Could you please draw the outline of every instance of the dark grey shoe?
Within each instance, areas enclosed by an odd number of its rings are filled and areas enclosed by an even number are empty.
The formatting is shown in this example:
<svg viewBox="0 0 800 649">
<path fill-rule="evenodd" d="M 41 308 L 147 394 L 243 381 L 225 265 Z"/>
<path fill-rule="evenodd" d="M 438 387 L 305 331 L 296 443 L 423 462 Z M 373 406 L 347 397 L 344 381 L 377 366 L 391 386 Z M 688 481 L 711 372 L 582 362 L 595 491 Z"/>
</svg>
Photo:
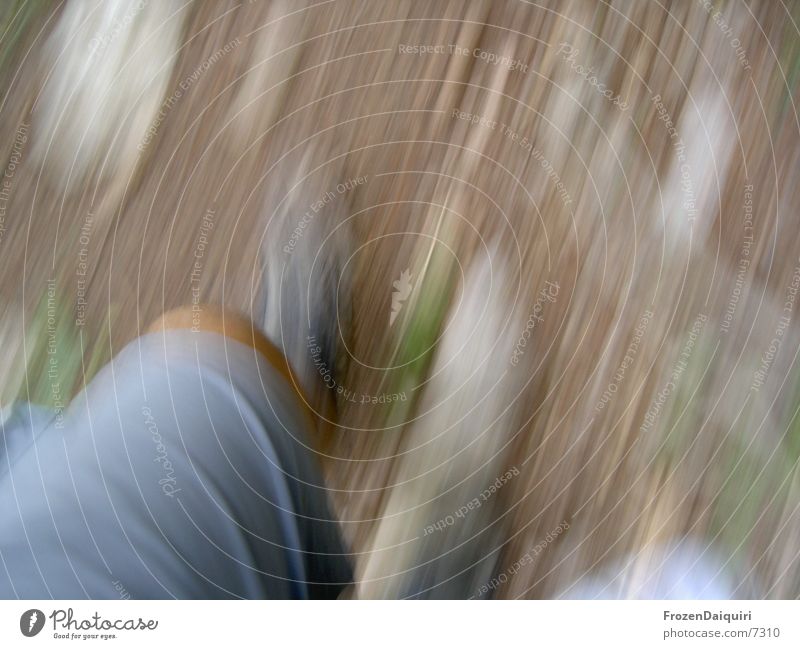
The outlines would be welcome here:
<svg viewBox="0 0 800 649">
<path fill-rule="evenodd" d="M 286 182 L 276 190 L 269 192 L 265 213 L 266 227 L 262 249 L 262 281 L 259 310 L 262 315 L 262 327 L 267 336 L 286 356 L 300 386 L 317 412 L 326 413 L 335 402 L 337 379 L 347 362 L 343 342 L 349 335 L 351 316 L 351 271 L 345 272 L 352 247 L 348 215 L 352 189 L 341 190 L 347 179 L 342 176 L 342 158 L 326 165 L 324 156 L 307 153 Z"/>
</svg>

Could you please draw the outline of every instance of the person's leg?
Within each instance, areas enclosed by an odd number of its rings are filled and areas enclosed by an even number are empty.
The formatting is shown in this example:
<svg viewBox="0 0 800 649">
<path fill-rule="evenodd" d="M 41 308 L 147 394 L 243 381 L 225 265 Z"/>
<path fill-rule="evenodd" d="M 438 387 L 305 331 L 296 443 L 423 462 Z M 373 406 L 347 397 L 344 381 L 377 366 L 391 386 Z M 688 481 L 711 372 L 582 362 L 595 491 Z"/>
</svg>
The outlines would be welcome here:
<svg viewBox="0 0 800 649">
<path fill-rule="evenodd" d="M 351 576 L 312 449 L 309 414 L 281 364 L 281 356 L 246 320 L 208 308 L 201 316 L 201 326 L 185 328 L 187 310 L 165 314 L 147 334 L 124 348 L 66 410 L 63 431 L 49 427 L 14 461 L 0 483 L 0 595 L 7 597 L 118 597 L 120 586 L 133 597 L 294 597 L 334 595 Z"/>
<path fill-rule="evenodd" d="M 34 439 L 53 422 L 56 417 L 56 411 L 44 406 L 24 401 L 17 401 L 3 408 L 0 412 L 0 432 L 2 436 L 0 440 L 0 476 L 6 473 L 11 464 L 32 444 Z"/>
<path fill-rule="evenodd" d="M 283 378 L 294 387 L 304 405 L 308 404 L 308 398 L 304 393 L 296 372 L 289 364 L 283 353 L 269 341 L 251 320 L 234 311 L 211 305 L 203 305 L 198 311 L 188 307 L 182 307 L 164 313 L 147 327 L 146 333 L 153 333 L 170 330 L 181 330 L 191 333 L 207 332 L 221 335 L 228 339 L 244 344 L 260 353 Z"/>
</svg>

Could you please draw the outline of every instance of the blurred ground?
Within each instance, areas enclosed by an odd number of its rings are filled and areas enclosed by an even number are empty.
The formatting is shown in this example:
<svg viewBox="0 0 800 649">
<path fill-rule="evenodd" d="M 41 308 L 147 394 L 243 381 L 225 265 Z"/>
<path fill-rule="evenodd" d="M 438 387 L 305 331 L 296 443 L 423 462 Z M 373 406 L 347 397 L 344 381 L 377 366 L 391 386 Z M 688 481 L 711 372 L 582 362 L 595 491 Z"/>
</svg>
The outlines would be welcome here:
<svg viewBox="0 0 800 649">
<path fill-rule="evenodd" d="M 779 1 L 707 2 L 335 1 L 321 2 L 8 3 L 2 11 L 0 134 L 6 171 L 0 202 L 0 328 L 3 406 L 19 395 L 57 406 L 165 309 L 202 300 L 257 314 L 265 241 L 291 246 L 323 223 L 346 223 L 351 252 L 343 272 L 350 288 L 339 367 L 338 426 L 322 442 L 325 469 L 356 560 L 362 596 L 554 597 L 587 595 L 600 582 L 604 596 L 644 597 L 683 541 L 715 565 L 735 597 L 797 597 L 800 593 L 800 451 L 797 288 L 800 284 L 800 122 L 797 112 L 800 3 Z"/>
</svg>

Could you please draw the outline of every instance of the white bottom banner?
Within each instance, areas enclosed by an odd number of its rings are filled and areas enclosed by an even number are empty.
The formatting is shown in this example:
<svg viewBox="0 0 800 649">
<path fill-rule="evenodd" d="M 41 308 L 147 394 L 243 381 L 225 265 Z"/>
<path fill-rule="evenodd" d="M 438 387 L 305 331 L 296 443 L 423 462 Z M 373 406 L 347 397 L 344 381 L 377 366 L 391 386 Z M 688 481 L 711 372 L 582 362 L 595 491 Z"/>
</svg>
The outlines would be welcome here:
<svg viewBox="0 0 800 649">
<path fill-rule="evenodd" d="M 101 643 L 117 647 L 182 647 L 194 642 L 202 646 L 275 646 L 276 642 L 323 647 L 407 647 L 414 644 L 452 646 L 497 646 L 508 641 L 521 646 L 599 646 L 606 647 L 699 646 L 737 646 L 800 647 L 800 603 L 793 601 L 553 601 L 388 602 L 366 601 L 302 602 L 227 601 L 4 601 L 0 602 L 0 647 L 69 646 Z"/>
</svg>

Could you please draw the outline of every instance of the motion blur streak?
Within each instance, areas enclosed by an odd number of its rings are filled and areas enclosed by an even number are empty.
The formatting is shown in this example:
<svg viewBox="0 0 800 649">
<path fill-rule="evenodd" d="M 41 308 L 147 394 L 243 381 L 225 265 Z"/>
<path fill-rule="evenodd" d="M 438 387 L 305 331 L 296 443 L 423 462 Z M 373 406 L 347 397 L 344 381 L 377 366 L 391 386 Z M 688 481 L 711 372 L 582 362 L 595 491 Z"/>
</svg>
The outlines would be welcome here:
<svg viewBox="0 0 800 649">
<path fill-rule="evenodd" d="M 797 291 L 800 286 L 800 124 L 796 103 L 800 73 L 800 3 L 781 0 L 544 2 L 468 0 L 173 2 L 10 2 L 0 10 L 1 144 L 5 171 L 0 192 L 0 366 L 3 411 L 17 397 L 51 406 L 79 390 L 110 357 L 164 311 L 183 305 L 218 304 L 247 313 L 286 354 L 311 408 L 321 415 L 319 454 L 355 565 L 357 597 L 797 597 L 800 593 L 800 452 Z"/>
</svg>

